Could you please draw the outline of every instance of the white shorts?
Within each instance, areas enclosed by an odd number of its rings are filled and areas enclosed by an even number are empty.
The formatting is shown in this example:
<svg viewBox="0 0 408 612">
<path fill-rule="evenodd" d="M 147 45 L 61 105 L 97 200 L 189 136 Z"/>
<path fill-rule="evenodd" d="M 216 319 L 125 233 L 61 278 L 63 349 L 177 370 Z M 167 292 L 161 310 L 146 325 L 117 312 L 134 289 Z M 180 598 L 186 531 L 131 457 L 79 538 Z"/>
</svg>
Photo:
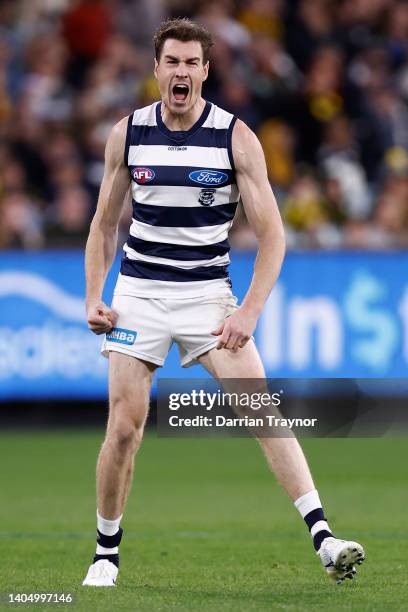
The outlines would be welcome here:
<svg viewBox="0 0 408 612">
<path fill-rule="evenodd" d="M 182 367 L 188 367 L 197 363 L 197 358 L 217 345 L 220 337 L 211 334 L 224 320 L 238 309 L 237 298 L 231 294 L 217 295 L 180 299 L 154 299 L 129 295 L 114 295 L 112 307 L 118 314 L 118 320 L 114 329 L 106 336 L 102 346 L 102 354 L 107 357 L 110 350 L 119 352 L 139 358 L 157 365 L 162 366 L 173 342 L 177 342 Z"/>
</svg>

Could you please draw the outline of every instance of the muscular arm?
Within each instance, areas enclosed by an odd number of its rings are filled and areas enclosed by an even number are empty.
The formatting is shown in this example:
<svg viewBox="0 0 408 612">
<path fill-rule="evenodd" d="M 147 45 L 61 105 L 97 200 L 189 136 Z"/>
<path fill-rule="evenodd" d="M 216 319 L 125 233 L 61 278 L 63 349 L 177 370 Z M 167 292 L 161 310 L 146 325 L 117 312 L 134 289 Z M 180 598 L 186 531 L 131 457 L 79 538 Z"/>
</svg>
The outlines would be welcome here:
<svg viewBox="0 0 408 612">
<path fill-rule="evenodd" d="M 105 168 L 96 211 L 92 221 L 86 247 L 85 258 L 86 283 L 87 287 L 86 301 L 88 324 L 91 330 L 98 334 L 104 333 L 110 330 L 115 322 L 115 313 L 103 303 L 101 297 L 107 274 L 112 264 L 116 251 L 119 220 L 130 182 L 130 178 L 128 170 L 124 163 L 124 156 L 126 133 L 127 117 L 114 126 L 108 140 L 105 152 Z"/>
<path fill-rule="evenodd" d="M 236 168 L 237 182 L 248 221 L 258 239 L 258 250 L 251 284 L 240 308 L 235 314 L 228 318 L 222 328 L 222 334 L 218 348 L 236 349 L 244 346 L 252 334 L 267 298 L 279 275 L 285 251 L 285 244 L 283 226 L 277 204 L 268 180 L 266 166 L 262 148 L 255 134 L 241 121 L 237 121 L 233 131 L 232 140 L 233 155 Z"/>
<path fill-rule="evenodd" d="M 258 251 L 251 285 L 242 304 L 243 308 L 249 313 L 259 317 L 267 298 L 279 275 L 285 251 L 284 230 L 277 204 L 268 180 L 265 160 L 262 148 L 255 134 L 243 123 L 239 121 L 234 129 L 232 142 L 234 159 L 236 167 L 237 181 L 247 219 L 255 234 L 258 242 Z"/>
</svg>

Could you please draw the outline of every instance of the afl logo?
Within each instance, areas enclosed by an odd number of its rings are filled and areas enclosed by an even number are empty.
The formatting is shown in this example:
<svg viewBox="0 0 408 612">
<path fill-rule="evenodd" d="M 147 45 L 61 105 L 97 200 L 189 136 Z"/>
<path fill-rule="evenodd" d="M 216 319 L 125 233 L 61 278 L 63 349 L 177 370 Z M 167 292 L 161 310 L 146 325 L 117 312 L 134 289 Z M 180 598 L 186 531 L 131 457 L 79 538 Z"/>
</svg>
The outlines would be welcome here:
<svg viewBox="0 0 408 612">
<path fill-rule="evenodd" d="M 192 181 L 201 185 L 211 186 L 212 185 L 222 185 L 228 181 L 228 175 L 223 172 L 212 170 L 203 169 L 191 172 L 190 171 L 189 177 Z"/>
<path fill-rule="evenodd" d="M 143 184 L 149 182 L 153 180 L 155 176 L 155 172 L 151 169 L 146 167 L 136 167 L 132 169 L 132 175 L 135 181 L 139 184 Z"/>
</svg>

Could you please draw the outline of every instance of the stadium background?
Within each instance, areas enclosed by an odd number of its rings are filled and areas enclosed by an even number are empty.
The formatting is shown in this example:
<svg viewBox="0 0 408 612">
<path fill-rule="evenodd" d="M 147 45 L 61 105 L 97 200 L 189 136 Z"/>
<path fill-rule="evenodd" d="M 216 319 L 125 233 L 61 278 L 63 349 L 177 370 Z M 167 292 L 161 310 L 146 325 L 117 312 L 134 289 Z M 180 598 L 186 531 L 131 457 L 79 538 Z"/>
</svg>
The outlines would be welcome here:
<svg viewBox="0 0 408 612">
<path fill-rule="evenodd" d="M 159 95 L 152 74 L 152 33 L 167 16 L 190 16 L 208 27 L 216 39 L 205 97 L 239 116 L 256 132 L 264 147 L 269 175 L 285 223 L 288 251 L 282 275 L 268 302 L 255 335 L 269 376 L 406 378 L 408 355 L 408 106 L 408 2 L 393 0 L 219 0 L 207 2 L 150 0 L 0 0 L 0 398 L 2 487 L 9 502 L 0 509 L 1 538 L 10 563 L 2 590 L 59 586 L 75 591 L 93 544 L 93 467 L 106 413 L 106 363 L 98 353 L 99 339 L 88 333 L 84 319 L 83 250 L 102 175 L 104 147 L 111 125 L 135 108 L 155 101 Z M 127 531 L 141 558 L 134 559 L 129 546 L 126 578 L 129 590 L 135 572 L 138 591 L 121 593 L 123 609 L 131 609 L 131 597 L 141 597 L 140 607 L 194 609 L 261 609 L 268 607 L 315 609 L 327 602 L 340 610 L 344 602 L 324 585 L 295 514 L 288 514 L 287 502 L 246 440 L 163 441 L 151 434 L 140 457 L 140 483 L 131 497 Z M 345 517 L 334 510 L 335 524 L 371 544 L 374 558 L 383 544 L 388 547 L 390 563 L 371 567 L 348 603 L 362 609 L 402 609 L 402 544 L 406 545 L 405 440 L 307 441 L 306 449 L 322 491 L 335 509 L 352 495 L 357 505 Z M 256 244 L 241 207 L 231 232 L 234 292 L 242 298 L 250 276 Z M 159 376 L 199 376 L 199 368 L 180 371 L 175 350 Z M 299 575 L 303 605 L 290 592 L 295 568 Z M 121 219 L 119 249 L 125 240 L 130 219 L 130 207 Z M 173 517 L 161 518 L 162 492 L 174 509 Z M 220 587 L 225 552 L 233 570 Z M 36 569 L 26 573 L 22 559 L 35 559 Z M 73 554 L 59 557 L 69 549 L 81 558 L 80 577 Z M 117 261 L 107 284 L 106 300 L 112 290 Z M 281 585 L 274 600 L 269 593 L 274 579 Z M 260 524 L 269 538 L 270 547 L 260 540 Z M 105 599 L 86 601 L 101 610 Z M 322 600 L 312 586 L 321 579 Z M 265 566 L 256 577 L 252 566 L 258 562 Z M 204 569 L 204 586 L 200 584 L 200 567 Z M 253 581 L 241 587 L 246 574 Z M 396 524 L 388 524 L 391 510 Z"/>
</svg>

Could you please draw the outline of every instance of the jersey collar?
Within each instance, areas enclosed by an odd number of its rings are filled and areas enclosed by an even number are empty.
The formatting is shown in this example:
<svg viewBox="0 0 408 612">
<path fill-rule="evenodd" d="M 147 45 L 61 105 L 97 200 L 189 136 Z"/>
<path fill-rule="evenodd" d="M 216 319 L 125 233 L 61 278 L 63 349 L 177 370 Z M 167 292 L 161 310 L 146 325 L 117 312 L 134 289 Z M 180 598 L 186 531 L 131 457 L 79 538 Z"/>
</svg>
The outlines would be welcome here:
<svg viewBox="0 0 408 612">
<path fill-rule="evenodd" d="M 210 102 L 206 101 L 205 106 L 201 115 L 194 125 L 188 130 L 184 131 L 177 131 L 168 129 L 164 123 L 162 119 L 161 112 L 161 102 L 159 101 L 156 105 L 156 116 L 157 126 L 160 132 L 161 132 L 171 140 L 179 144 L 183 143 L 201 127 L 204 123 L 208 116 L 212 106 Z"/>
</svg>

